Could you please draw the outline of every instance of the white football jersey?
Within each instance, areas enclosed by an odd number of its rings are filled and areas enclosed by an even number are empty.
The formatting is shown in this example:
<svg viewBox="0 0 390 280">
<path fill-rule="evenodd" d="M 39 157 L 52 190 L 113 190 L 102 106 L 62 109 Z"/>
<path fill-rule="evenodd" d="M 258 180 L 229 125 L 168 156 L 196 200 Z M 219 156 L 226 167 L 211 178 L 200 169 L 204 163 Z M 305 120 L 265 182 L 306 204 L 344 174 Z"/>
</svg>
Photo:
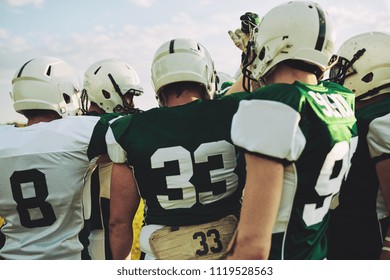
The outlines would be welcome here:
<svg viewBox="0 0 390 280">
<path fill-rule="evenodd" d="M 369 130 L 367 136 L 367 142 L 369 149 L 370 154 L 373 160 L 377 162 L 386 159 L 390 156 L 390 133 L 389 129 L 390 125 L 390 113 L 383 116 L 377 118 L 372 121 L 369 126 Z M 378 219 L 383 219 L 390 215 L 387 210 L 384 201 L 383 195 L 380 188 L 378 188 L 377 203 L 377 213 Z"/>
<path fill-rule="evenodd" d="M 77 116 L 48 122 L 44 122 L 21 128 L 10 126 L 0 126 L 0 215 L 5 218 L 5 224 L 1 230 L 7 239 L 0 253 L 0 257 L 7 259 L 81 259 L 81 251 L 83 247 L 79 240 L 78 235 L 83 226 L 83 219 L 82 190 L 84 183 L 84 177 L 95 156 L 101 153 L 99 145 L 92 145 L 91 136 L 100 143 L 104 137 L 104 126 L 95 126 L 99 121 L 99 117 L 87 116 Z"/>
</svg>

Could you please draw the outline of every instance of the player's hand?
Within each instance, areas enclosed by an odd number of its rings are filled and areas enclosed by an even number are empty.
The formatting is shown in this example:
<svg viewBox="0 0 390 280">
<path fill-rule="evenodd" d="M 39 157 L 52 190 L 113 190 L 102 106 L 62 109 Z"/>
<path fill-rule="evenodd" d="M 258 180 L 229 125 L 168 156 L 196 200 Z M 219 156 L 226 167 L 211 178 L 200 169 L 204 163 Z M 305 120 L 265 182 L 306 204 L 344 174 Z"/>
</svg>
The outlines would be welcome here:
<svg viewBox="0 0 390 280">
<path fill-rule="evenodd" d="M 229 29 L 228 33 L 230 37 L 234 43 L 241 51 L 245 53 L 246 51 L 246 47 L 248 43 L 249 39 L 249 35 L 244 33 L 241 29 L 236 29 L 234 32 L 230 30 Z"/>
<path fill-rule="evenodd" d="M 235 30 L 234 32 L 230 30 L 228 32 L 230 37 L 234 43 L 239 49 L 245 53 L 246 53 L 247 49 L 247 45 L 251 35 L 253 28 L 257 26 L 260 22 L 260 20 L 259 16 L 255 13 L 250 12 L 246 12 L 244 15 L 240 16 L 241 23 L 241 27 L 240 28 Z"/>
</svg>

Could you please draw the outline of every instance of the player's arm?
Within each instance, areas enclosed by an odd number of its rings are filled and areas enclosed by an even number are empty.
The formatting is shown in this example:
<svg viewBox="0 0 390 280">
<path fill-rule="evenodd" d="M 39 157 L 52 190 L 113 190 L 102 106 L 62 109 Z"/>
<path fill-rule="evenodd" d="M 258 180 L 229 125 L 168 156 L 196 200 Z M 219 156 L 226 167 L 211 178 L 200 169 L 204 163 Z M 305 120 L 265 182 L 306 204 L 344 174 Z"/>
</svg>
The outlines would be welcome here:
<svg viewBox="0 0 390 280">
<path fill-rule="evenodd" d="M 384 200 L 385 205 L 388 213 L 390 213 L 390 158 L 388 158 L 382 161 L 381 161 L 376 164 L 376 171 L 380 186 Z M 389 260 L 390 258 L 390 226 L 387 230 L 387 233 L 383 244 L 382 251 L 379 259 L 386 260 L 384 259 Z"/>
<path fill-rule="evenodd" d="M 280 162 L 254 154 L 247 153 L 245 157 L 247 166 L 247 177 L 243 202 L 239 224 L 237 229 L 236 238 L 232 240 L 230 255 L 227 259 L 268 259 L 271 244 L 272 230 L 274 226 L 281 198 L 282 191 L 284 167 Z"/>
<path fill-rule="evenodd" d="M 113 259 L 126 259 L 129 255 L 131 250 L 133 239 L 133 231 L 132 222 L 138 207 L 140 199 L 135 178 L 134 178 L 132 169 L 125 164 L 114 163 L 113 165 L 111 179 L 110 202 L 110 243 Z"/>
<path fill-rule="evenodd" d="M 258 14 L 251 12 L 247 12 L 240 17 L 241 27 L 233 31 L 229 30 L 228 34 L 236 47 L 242 51 L 241 58 L 241 62 L 240 69 L 247 63 L 248 57 L 248 42 L 253 39 L 253 33 L 256 26 L 260 23 L 260 19 Z M 233 93 L 245 91 L 243 84 L 243 75 L 241 70 L 240 75 L 236 77 L 236 82 L 232 86 L 226 93 L 226 95 Z M 256 89 L 250 86 L 252 90 Z"/>
<path fill-rule="evenodd" d="M 390 213 L 390 142 L 390 134 L 388 129 L 390 122 L 390 116 L 386 114 L 386 116 L 378 118 L 372 121 L 369 126 L 369 131 L 367 135 L 367 141 L 371 157 L 373 158 L 376 163 L 375 167 L 377 176 L 383 197 L 384 203 L 388 213 Z M 383 245 L 381 254 L 379 259 L 390 259 L 390 229 L 387 229 L 387 234 Z"/>
<path fill-rule="evenodd" d="M 242 87 L 243 81 L 243 75 L 241 74 L 236 80 L 226 93 L 226 95 L 227 95 L 238 92 L 243 92 L 244 90 L 243 85 Z"/>
</svg>

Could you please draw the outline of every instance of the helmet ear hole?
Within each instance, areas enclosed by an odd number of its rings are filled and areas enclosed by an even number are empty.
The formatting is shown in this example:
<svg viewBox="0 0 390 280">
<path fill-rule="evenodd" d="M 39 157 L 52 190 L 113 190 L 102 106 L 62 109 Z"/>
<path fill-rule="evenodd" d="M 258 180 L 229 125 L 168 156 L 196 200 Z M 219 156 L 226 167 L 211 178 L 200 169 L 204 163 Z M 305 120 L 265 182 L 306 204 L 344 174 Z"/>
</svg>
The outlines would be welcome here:
<svg viewBox="0 0 390 280">
<path fill-rule="evenodd" d="M 102 93 L 105 99 L 110 99 L 111 95 L 108 91 L 104 90 L 102 90 Z"/>
<path fill-rule="evenodd" d="M 64 93 L 63 92 L 63 96 L 64 100 L 66 103 L 67 104 L 71 103 L 71 98 L 68 94 Z"/>
<path fill-rule="evenodd" d="M 368 83 L 372 81 L 374 77 L 374 75 L 371 71 L 370 73 L 366 74 L 361 80 L 366 83 Z"/>
<path fill-rule="evenodd" d="M 121 114 L 122 112 L 123 114 L 125 110 L 124 109 L 121 105 L 117 105 L 113 110 L 113 112 Z"/>
<path fill-rule="evenodd" d="M 259 55 L 259 59 L 262 61 L 264 59 L 265 55 L 265 47 L 263 47 L 260 52 Z"/>
</svg>

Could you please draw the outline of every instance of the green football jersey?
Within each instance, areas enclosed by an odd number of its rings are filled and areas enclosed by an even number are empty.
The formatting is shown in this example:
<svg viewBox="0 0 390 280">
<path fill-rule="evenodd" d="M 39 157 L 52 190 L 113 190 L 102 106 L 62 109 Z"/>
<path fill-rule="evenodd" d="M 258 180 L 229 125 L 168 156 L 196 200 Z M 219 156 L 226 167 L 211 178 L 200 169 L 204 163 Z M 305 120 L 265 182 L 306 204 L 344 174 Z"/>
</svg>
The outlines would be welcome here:
<svg viewBox="0 0 390 280">
<path fill-rule="evenodd" d="M 375 163 L 390 156 L 390 136 L 389 132 L 390 122 L 390 98 L 388 98 L 369 105 L 361 109 L 356 110 L 357 126 L 359 135 L 359 139 L 356 152 L 352 158 L 352 165 L 346 181 L 342 185 L 339 196 L 339 204 L 337 208 L 331 211 L 331 221 L 329 231 L 330 251 L 329 257 L 337 259 L 378 259 L 382 246 L 382 240 L 379 223 L 377 217 L 377 199 L 379 184 L 376 173 L 375 167 Z M 363 225 L 356 230 L 356 223 Z M 359 246 L 355 246 L 358 242 Z"/>
<path fill-rule="evenodd" d="M 239 100 L 246 94 L 230 95 L 224 99 L 205 101 L 199 100 L 180 106 L 156 108 L 139 114 L 124 116 L 111 124 L 111 131 L 107 136 L 109 155 L 114 162 L 126 162 L 133 167 L 141 196 L 145 203 L 145 223 L 175 226 L 198 224 L 216 220 L 230 214 L 239 215 L 242 194 L 245 178 L 245 165 L 238 148 L 233 145 L 230 134 L 231 120 L 238 106 Z"/>
<path fill-rule="evenodd" d="M 330 205 L 334 195 L 338 193 L 342 181 L 349 168 L 350 160 L 356 146 L 356 121 L 354 115 L 354 94 L 341 86 L 330 82 L 323 82 L 318 85 L 312 85 L 296 82 L 292 84 L 275 84 L 258 89 L 241 102 L 232 123 L 232 139 L 235 144 L 247 150 L 277 159 L 285 163 L 285 167 L 282 199 L 273 233 L 270 255 L 270 259 L 322 259 L 326 258 L 327 246 L 325 232 L 328 222 Z"/>
</svg>

